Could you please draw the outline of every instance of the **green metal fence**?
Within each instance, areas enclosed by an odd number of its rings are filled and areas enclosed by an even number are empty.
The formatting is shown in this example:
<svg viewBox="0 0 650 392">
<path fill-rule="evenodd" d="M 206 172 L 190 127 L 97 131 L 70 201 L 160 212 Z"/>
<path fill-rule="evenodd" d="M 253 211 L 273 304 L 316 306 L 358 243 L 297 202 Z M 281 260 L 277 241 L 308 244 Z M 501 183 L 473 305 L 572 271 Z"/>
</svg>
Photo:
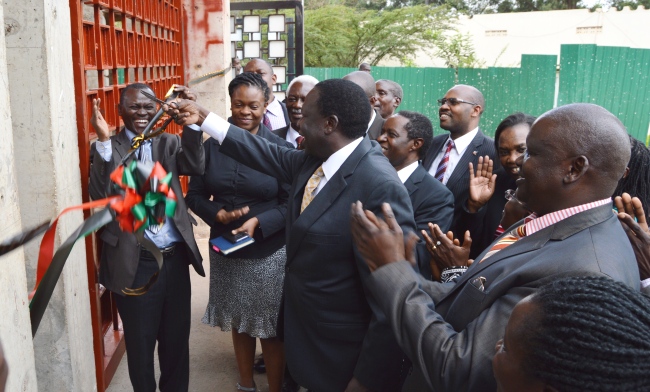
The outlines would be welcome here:
<svg viewBox="0 0 650 392">
<path fill-rule="evenodd" d="M 489 135 L 493 135 L 495 128 L 502 119 L 513 112 L 521 111 L 537 116 L 557 106 L 575 102 L 589 102 L 599 104 L 614 113 L 626 126 L 631 135 L 645 142 L 650 122 L 650 49 L 636 49 L 620 47 L 602 47 L 594 45 L 562 45 L 560 60 L 559 85 L 557 99 L 555 94 L 558 84 L 557 55 L 523 55 L 520 68 L 491 67 L 487 68 L 458 69 L 458 83 L 473 85 L 483 92 L 486 100 L 486 107 L 480 123 L 483 130 Z M 404 95 L 400 110 L 411 110 L 423 113 L 433 120 L 436 135 L 443 132 L 437 125 L 437 99 L 443 97 L 446 91 L 455 84 L 454 69 L 445 68 L 373 67 L 372 74 L 375 79 L 389 79 L 400 83 L 404 91 Z M 357 69 L 353 68 L 308 68 L 304 72 L 320 80 L 339 78 Z"/>
</svg>

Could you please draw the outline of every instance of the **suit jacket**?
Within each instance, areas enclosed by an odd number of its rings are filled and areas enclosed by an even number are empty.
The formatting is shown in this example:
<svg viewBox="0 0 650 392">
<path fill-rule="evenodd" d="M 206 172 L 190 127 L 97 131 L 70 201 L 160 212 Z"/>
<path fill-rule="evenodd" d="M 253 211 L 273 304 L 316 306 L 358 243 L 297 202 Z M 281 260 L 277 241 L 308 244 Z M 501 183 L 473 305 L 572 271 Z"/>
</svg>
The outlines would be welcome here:
<svg viewBox="0 0 650 392">
<path fill-rule="evenodd" d="M 453 172 L 450 176 L 446 185 L 453 193 L 455 202 L 454 219 L 452 225 L 452 229 L 456 237 L 462 237 L 462 233 L 455 230 L 456 222 L 467 199 L 469 194 L 469 176 L 468 165 L 471 161 L 476 169 L 478 157 L 488 155 L 495 163 L 495 167 L 499 167 L 499 162 L 497 157 L 493 139 L 483 134 L 480 129 L 461 157 Z M 434 137 L 433 142 L 426 155 L 423 161 L 423 166 L 426 171 L 430 170 L 433 162 L 444 146 L 448 138 L 447 133 Z"/>
<path fill-rule="evenodd" d="M 385 121 L 377 111 L 373 109 L 375 113 L 375 117 L 372 123 L 368 129 L 367 133 L 371 141 L 372 140 L 376 140 L 379 136 L 381 133 L 382 128 L 385 122 Z"/>
<path fill-rule="evenodd" d="M 272 130 L 271 131 L 284 139 L 286 139 L 286 134 L 290 126 L 290 120 L 288 114 L 288 110 L 285 103 L 282 101 L 277 101 L 279 102 L 282 109 L 286 125 L 285 127 L 280 128 Z"/>
<path fill-rule="evenodd" d="M 390 202 L 399 224 L 406 230 L 414 230 L 413 214 L 406 190 L 382 152 L 365 137 L 336 173 L 321 190 L 304 212 L 299 213 L 305 186 L 322 161 L 301 151 L 278 146 L 231 125 L 222 144 L 222 152 L 247 165 L 291 184 L 287 213 L 287 257 L 282 309 L 279 317 L 278 336 L 284 336 L 286 357 L 291 374 L 300 385 L 316 391 L 342 391 L 353 376 L 370 389 L 378 391 L 394 391 L 400 389 L 403 354 L 397 345 L 383 314 L 371 297 L 366 296 L 365 283 L 369 275 L 369 269 L 353 247 L 350 229 L 350 210 L 352 202 L 360 200 L 366 208 L 380 214 L 381 202 Z"/>
<path fill-rule="evenodd" d="M 410 200 L 413 208 L 415 221 L 417 230 L 417 235 L 422 238 L 421 230 L 425 230 L 429 233 L 428 222 L 438 224 L 443 232 L 447 232 L 451 226 L 454 209 L 454 201 L 453 194 L 441 183 L 434 178 L 420 165 L 404 183 L 409 195 Z M 418 249 L 417 253 L 418 265 L 421 274 L 431 280 L 430 255 L 426 248 L 426 243 L 422 242 L 417 244 Z"/>
<path fill-rule="evenodd" d="M 173 191 L 179 196 L 173 220 L 189 249 L 191 256 L 189 261 L 200 276 L 206 276 L 201 263 L 202 258 L 196 244 L 179 180 L 178 175 L 202 175 L 205 164 L 205 156 L 202 144 L 202 132 L 186 129 L 181 136 L 164 133 L 152 140 L 152 160 L 160 162 L 167 172 L 173 172 L 171 184 Z M 139 245 L 134 234 L 120 230 L 118 222 L 114 221 L 107 225 L 100 234 L 103 244 L 101 252 L 100 275 L 100 283 L 113 292 L 122 295 L 122 289 L 132 286 L 137 269 L 140 254 Z M 110 175 L 119 164 L 130 148 L 131 143 L 125 131 L 111 137 L 112 145 L 112 157 L 110 162 L 106 162 L 95 149 L 90 175 L 89 193 L 92 199 L 101 199 L 112 193 Z"/>
<path fill-rule="evenodd" d="M 497 340 L 502 338 L 511 311 L 520 300 L 537 291 L 543 284 L 567 275 L 594 275 L 607 276 L 639 290 L 639 275 L 634 254 L 617 218 L 612 212 L 612 205 L 608 204 L 572 216 L 520 240 L 480 263 L 476 262 L 454 283 L 425 282 L 409 269 L 407 262 L 403 261 L 383 267 L 373 272 L 368 286 L 390 319 L 400 345 L 418 368 L 423 370 L 429 384 L 435 391 L 483 391 L 496 390 L 496 383 L 492 371 L 491 361 Z M 479 276 L 485 278 L 484 290 L 480 290 L 476 281 Z"/>
<path fill-rule="evenodd" d="M 475 259 L 487 247 L 494 241 L 495 237 L 494 235 L 501 221 L 504 207 L 507 202 L 505 195 L 506 190 L 510 189 L 515 190 L 516 184 L 512 177 L 502 170 L 498 170 L 494 193 L 486 205 L 485 205 L 475 213 L 470 213 L 467 209 L 466 201 L 461 207 L 455 226 L 456 230 L 461 237 L 466 230 L 470 231 L 472 242 L 469 259 Z"/>
</svg>

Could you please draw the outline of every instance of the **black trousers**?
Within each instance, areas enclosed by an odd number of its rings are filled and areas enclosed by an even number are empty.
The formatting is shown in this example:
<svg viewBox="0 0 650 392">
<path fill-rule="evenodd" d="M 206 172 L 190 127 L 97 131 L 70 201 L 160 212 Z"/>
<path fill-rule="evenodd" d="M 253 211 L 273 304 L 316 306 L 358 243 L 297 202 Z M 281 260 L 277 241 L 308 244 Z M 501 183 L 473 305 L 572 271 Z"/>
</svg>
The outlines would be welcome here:
<svg viewBox="0 0 650 392">
<path fill-rule="evenodd" d="M 163 266 L 157 280 L 143 296 L 129 296 L 115 295 L 116 303 L 123 325 L 130 379 L 135 392 L 156 392 L 156 382 L 154 374 L 154 352 L 156 341 L 158 341 L 158 352 L 161 374 L 159 384 L 160 391 L 168 392 L 188 392 L 189 374 L 189 340 L 191 317 L 191 287 L 189 275 L 188 251 L 184 243 L 178 243 L 175 248 L 173 254 L 165 255 Z M 133 287 L 142 287 L 159 268 L 155 260 L 149 253 L 141 253 Z"/>
</svg>

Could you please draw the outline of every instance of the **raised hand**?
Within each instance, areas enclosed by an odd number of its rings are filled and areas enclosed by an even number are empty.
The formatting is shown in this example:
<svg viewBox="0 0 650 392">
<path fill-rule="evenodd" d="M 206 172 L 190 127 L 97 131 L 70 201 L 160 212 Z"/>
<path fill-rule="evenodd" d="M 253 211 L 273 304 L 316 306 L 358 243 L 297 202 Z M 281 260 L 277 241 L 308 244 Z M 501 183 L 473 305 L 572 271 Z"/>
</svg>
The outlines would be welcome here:
<svg viewBox="0 0 650 392">
<path fill-rule="evenodd" d="M 98 141 L 104 142 L 110 139 L 109 127 L 106 121 L 101 113 L 100 107 L 101 99 L 97 98 L 93 100 L 92 115 L 90 121 L 91 125 L 95 131 L 98 137 Z"/>
<path fill-rule="evenodd" d="M 427 249 L 432 256 L 431 267 L 434 274 L 434 278 L 439 277 L 439 273 L 446 268 L 461 266 L 471 266 L 472 260 L 468 260 L 472 241 L 469 231 L 465 232 L 462 247 L 459 240 L 454 238 L 450 230 L 446 235 L 441 231 L 438 225 L 429 223 L 430 235 L 423 229 L 422 233 L 427 245 Z"/>
<path fill-rule="evenodd" d="M 623 193 L 623 195 L 615 197 L 614 203 L 619 212 L 618 217 L 621 224 L 626 233 L 634 251 L 636 257 L 641 279 L 644 280 L 650 278 L 650 232 L 642 205 L 641 201 L 636 197 L 631 197 L 628 193 Z"/>
<path fill-rule="evenodd" d="M 201 125 L 209 113 L 209 111 L 192 100 L 182 99 L 181 100 L 172 102 L 169 104 L 163 105 L 163 109 L 167 114 L 173 118 L 176 123 L 183 126 L 193 124 Z"/>
<path fill-rule="evenodd" d="M 467 207 L 470 212 L 475 213 L 490 200 L 494 193 L 496 181 L 496 174 L 493 174 L 493 162 L 487 155 L 484 157 L 479 157 L 475 173 L 473 165 L 470 161 L 469 166 L 470 181 L 469 184 L 469 197 L 467 201 Z"/>
<path fill-rule="evenodd" d="M 249 208 L 250 207 L 246 206 L 229 212 L 227 212 L 223 209 L 219 210 L 216 216 L 216 221 L 224 225 L 226 225 L 235 220 L 245 215 L 249 212 Z"/>
</svg>

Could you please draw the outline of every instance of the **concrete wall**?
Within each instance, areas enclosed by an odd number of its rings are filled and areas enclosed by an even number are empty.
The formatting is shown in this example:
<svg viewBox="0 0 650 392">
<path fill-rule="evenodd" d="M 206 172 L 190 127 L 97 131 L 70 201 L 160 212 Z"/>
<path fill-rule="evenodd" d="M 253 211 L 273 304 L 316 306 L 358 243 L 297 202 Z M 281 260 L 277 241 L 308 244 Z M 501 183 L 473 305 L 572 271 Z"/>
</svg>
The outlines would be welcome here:
<svg viewBox="0 0 650 392">
<path fill-rule="evenodd" d="M 215 71 L 221 70 L 229 66 L 231 61 L 230 46 L 230 0 L 185 0 L 183 4 L 184 10 L 184 48 L 185 72 L 187 81 Z M 228 72 L 223 76 L 215 77 L 191 87 L 191 90 L 197 93 L 199 103 L 219 115 L 225 118 L 229 116 L 230 102 L 227 88 L 232 76 L 232 72 Z"/>
<path fill-rule="evenodd" d="M 549 54 L 558 55 L 558 62 L 561 44 L 596 44 L 602 46 L 619 46 L 637 48 L 650 48 L 650 11 L 640 6 L 634 12 L 628 8 L 621 11 L 600 9 L 594 12 L 585 9 L 495 14 L 474 15 L 471 19 L 465 16 L 461 17 L 457 25 L 459 32 L 470 34 L 477 57 L 485 62 L 485 66 L 496 66 L 507 67 L 520 66 L 521 54 Z M 417 52 L 415 64 L 421 67 L 444 67 L 444 61 L 424 52 Z M 380 64 L 387 66 L 399 66 L 399 61 L 389 60 Z"/>
<path fill-rule="evenodd" d="M 9 368 L 9 373 L 6 391 L 37 391 L 37 384 L 30 324 L 23 250 L 19 249 L 0 257 L 0 266 L 3 270 L 0 275 L 0 339 Z M 7 55 L 5 41 L 5 29 L 11 30 L 12 21 L 4 18 L 4 6 L 0 1 L 0 18 L 5 28 L 0 31 L 0 102 L 0 222 L 0 241 L 18 233 L 22 230 L 15 161 L 12 124 L 9 95 L 9 85 L 7 73 Z"/>
<path fill-rule="evenodd" d="M 22 224 L 28 227 L 56 215 L 66 207 L 81 204 L 81 195 L 72 65 L 70 9 L 67 2 L 52 0 L 4 0 L 5 24 L 12 26 L 6 37 L 8 74 L 13 124 L 14 155 L 18 187 L 17 192 Z M 96 381 L 84 242 L 80 240 L 72 251 L 34 341 L 34 348 L 39 391 L 96 391 Z M 79 211 L 69 214 L 58 223 L 57 246 L 81 224 L 83 217 Z M 27 269 L 27 287 L 31 288 L 34 282 L 38 243 L 25 247 L 25 262 Z"/>
</svg>

